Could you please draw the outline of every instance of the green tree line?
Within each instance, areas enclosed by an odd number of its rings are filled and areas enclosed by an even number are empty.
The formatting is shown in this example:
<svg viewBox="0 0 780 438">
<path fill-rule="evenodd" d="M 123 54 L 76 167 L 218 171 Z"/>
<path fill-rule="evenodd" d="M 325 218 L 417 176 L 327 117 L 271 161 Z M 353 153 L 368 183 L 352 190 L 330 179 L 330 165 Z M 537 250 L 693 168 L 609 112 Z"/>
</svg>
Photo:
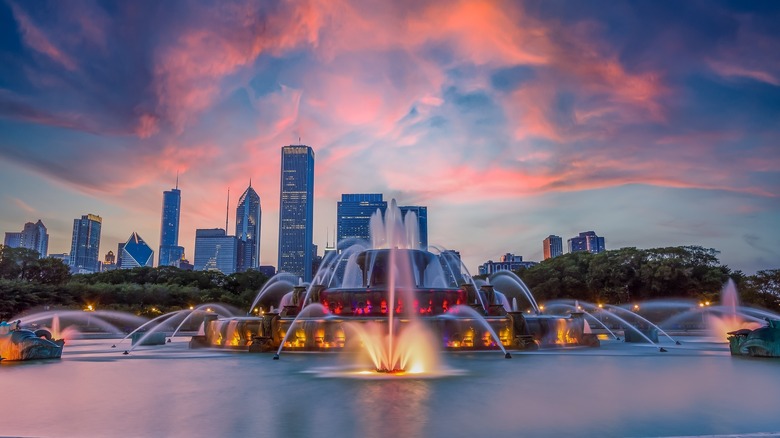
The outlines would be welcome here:
<svg viewBox="0 0 780 438">
<path fill-rule="evenodd" d="M 677 298 L 686 298 L 703 301 L 717 302 L 722 288 L 730 277 L 735 281 L 743 304 L 748 304 L 780 312 L 780 270 L 765 270 L 749 276 L 721 264 L 716 250 L 697 246 L 682 246 L 650 249 L 624 248 L 594 254 L 587 252 L 576 252 L 548 259 L 530 268 L 516 272 L 532 291 L 538 302 L 562 298 L 576 299 L 597 303 L 621 304 L 652 299 Z"/>
<path fill-rule="evenodd" d="M 172 267 L 121 269 L 92 274 L 71 276 L 68 266 L 60 260 L 49 258 L 38 258 L 38 253 L 29 249 L 0 247 L 0 319 L 7 319 L 33 308 L 40 307 L 79 309 L 91 305 L 96 308 L 125 311 L 150 317 L 158 314 L 213 302 L 228 304 L 241 309 L 248 309 L 257 293 L 267 280 L 266 276 L 256 271 L 251 271 L 227 275 L 214 271 L 187 271 Z"/>
</svg>

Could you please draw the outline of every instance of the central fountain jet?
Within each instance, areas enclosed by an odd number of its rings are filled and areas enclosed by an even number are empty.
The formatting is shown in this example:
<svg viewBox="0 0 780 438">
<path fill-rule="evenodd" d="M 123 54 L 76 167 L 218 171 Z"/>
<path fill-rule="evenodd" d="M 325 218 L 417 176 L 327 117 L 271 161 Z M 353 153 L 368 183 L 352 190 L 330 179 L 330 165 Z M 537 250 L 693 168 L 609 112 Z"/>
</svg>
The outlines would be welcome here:
<svg viewBox="0 0 780 438">
<path fill-rule="evenodd" d="M 295 351 L 366 350 L 371 357 L 378 371 L 389 372 L 413 371 L 427 352 L 442 350 L 502 350 L 508 358 L 507 349 L 521 350 L 552 346 L 599 345 L 596 336 L 592 334 L 581 313 L 575 312 L 566 317 L 542 315 L 529 292 L 511 297 L 488 284 L 477 285 L 454 251 L 430 251 L 420 248 L 416 218 L 412 212 L 403 218 L 394 199 L 383 218 L 379 210 L 371 219 L 371 245 L 364 241 L 340 242 L 340 251 L 328 255 L 310 285 L 294 284 L 273 278 L 258 295 L 251 309 L 262 308 L 262 315 L 220 319 L 215 315 L 205 318 L 203 335 L 193 337 L 192 347 L 230 347 L 263 351 Z M 517 311 L 517 301 L 529 301 L 533 314 Z M 280 284 L 288 284 L 287 290 L 280 294 Z"/>
</svg>

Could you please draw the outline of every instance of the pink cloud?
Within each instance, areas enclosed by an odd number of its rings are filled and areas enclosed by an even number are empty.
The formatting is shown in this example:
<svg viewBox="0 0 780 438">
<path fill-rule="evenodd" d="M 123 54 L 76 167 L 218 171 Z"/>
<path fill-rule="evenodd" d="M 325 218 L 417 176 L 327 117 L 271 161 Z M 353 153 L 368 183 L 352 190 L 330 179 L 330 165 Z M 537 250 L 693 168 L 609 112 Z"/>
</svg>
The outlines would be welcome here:
<svg viewBox="0 0 780 438">
<path fill-rule="evenodd" d="M 35 25 L 27 14 L 17 5 L 13 3 L 9 3 L 18 24 L 25 43 L 30 47 L 36 51 L 47 56 L 64 67 L 68 70 L 73 71 L 78 68 L 74 60 L 54 45 L 41 29 Z"/>
</svg>

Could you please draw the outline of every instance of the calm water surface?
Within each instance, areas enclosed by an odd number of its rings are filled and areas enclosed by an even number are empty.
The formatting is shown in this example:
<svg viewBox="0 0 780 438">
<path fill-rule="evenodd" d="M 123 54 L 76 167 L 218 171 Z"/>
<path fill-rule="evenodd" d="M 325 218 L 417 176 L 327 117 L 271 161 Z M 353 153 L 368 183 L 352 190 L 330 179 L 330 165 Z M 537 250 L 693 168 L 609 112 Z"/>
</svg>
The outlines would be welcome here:
<svg viewBox="0 0 780 438">
<path fill-rule="evenodd" d="M 508 361 L 500 353 L 443 354 L 446 366 L 461 372 L 457 376 L 423 379 L 404 378 L 377 380 L 323 377 L 322 369 L 341 369 L 355 359 L 341 355 L 283 354 L 280 361 L 272 361 L 270 355 L 187 349 L 184 338 L 166 346 L 137 348 L 129 357 L 110 347 L 112 340 L 71 341 L 60 361 L 16 363 L 0 362 L 0 385 L 4 400 L 0 409 L 0 436 L 104 437 L 195 436 L 356 437 L 615 436 L 663 436 L 780 433 L 780 359 L 731 358 L 725 344 L 689 341 L 678 347 L 667 345 L 668 354 L 649 347 L 606 341 L 601 348 L 518 353 Z"/>
</svg>

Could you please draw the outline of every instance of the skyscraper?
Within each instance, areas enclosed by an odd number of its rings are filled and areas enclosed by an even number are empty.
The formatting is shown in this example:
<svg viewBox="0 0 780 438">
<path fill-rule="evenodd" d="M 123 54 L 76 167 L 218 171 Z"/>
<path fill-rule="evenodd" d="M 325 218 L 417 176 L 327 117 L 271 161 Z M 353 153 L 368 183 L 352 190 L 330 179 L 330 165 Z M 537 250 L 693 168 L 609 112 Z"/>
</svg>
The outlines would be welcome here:
<svg viewBox="0 0 780 438">
<path fill-rule="evenodd" d="M 260 198 L 251 185 L 251 179 L 249 186 L 239 199 L 236 211 L 236 229 L 235 233 L 238 244 L 236 272 L 243 272 L 249 269 L 255 269 L 259 266 L 260 258 L 260 241 L 261 209 Z"/>
<path fill-rule="evenodd" d="M 290 273 L 302 277 L 304 281 L 310 281 L 312 277 L 313 211 L 314 177 L 314 152 L 309 146 L 301 145 L 282 146 L 281 169 L 278 271 Z"/>
<path fill-rule="evenodd" d="M 99 272 L 100 267 L 99 260 L 99 252 L 100 238 L 102 223 L 102 217 L 88 213 L 88 215 L 84 215 L 79 219 L 74 219 L 71 250 L 70 253 L 70 264 L 72 272 L 77 273 L 90 273 Z"/>
<path fill-rule="evenodd" d="M 234 273 L 236 268 L 236 258 L 237 252 L 236 237 L 226 235 L 225 230 L 218 228 L 213 229 L 197 229 L 196 232 L 194 258 L 194 270 L 212 270 L 219 271 L 226 275 Z"/>
<path fill-rule="evenodd" d="M 178 176 L 177 183 L 175 188 L 169 191 L 163 191 L 162 215 L 161 224 L 160 243 L 158 259 L 158 266 L 177 266 L 184 253 L 183 247 L 178 246 L 180 211 L 181 195 L 178 186 Z"/>
<path fill-rule="evenodd" d="M 13 248 L 27 248 L 38 252 L 40 258 L 46 257 L 48 249 L 48 238 L 47 229 L 40 219 L 35 223 L 29 222 L 25 224 L 23 229 L 20 233 L 12 232 L 5 233 L 4 245 Z"/>
<path fill-rule="evenodd" d="M 153 251 L 136 232 L 133 232 L 124 245 L 122 251 L 121 263 L 120 268 L 123 269 L 130 269 L 143 266 L 152 267 L 153 263 Z"/>
<path fill-rule="evenodd" d="M 419 249 L 428 250 L 428 239 L 427 216 L 427 207 L 423 206 L 399 206 L 404 221 L 408 220 L 406 215 L 412 211 L 416 216 L 419 230 L 419 240 L 417 243 Z"/>
<path fill-rule="evenodd" d="M 554 235 L 549 235 L 543 242 L 543 248 L 544 260 L 554 257 L 559 256 L 563 254 L 562 237 Z"/>
<path fill-rule="evenodd" d="M 362 239 L 370 242 L 371 238 L 370 233 L 370 217 L 378 210 L 384 215 L 387 208 L 387 202 L 383 200 L 383 194 L 342 194 L 341 201 L 337 203 L 337 246 L 339 250 L 343 249 L 338 243 L 348 239 Z"/>
<path fill-rule="evenodd" d="M 606 250 L 604 237 L 598 237 L 594 231 L 579 232 L 579 236 L 568 239 L 568 247 L 569 253 L 581 251 L 587 251 L 593 253 L 599 253 Z"/>
</svg>

